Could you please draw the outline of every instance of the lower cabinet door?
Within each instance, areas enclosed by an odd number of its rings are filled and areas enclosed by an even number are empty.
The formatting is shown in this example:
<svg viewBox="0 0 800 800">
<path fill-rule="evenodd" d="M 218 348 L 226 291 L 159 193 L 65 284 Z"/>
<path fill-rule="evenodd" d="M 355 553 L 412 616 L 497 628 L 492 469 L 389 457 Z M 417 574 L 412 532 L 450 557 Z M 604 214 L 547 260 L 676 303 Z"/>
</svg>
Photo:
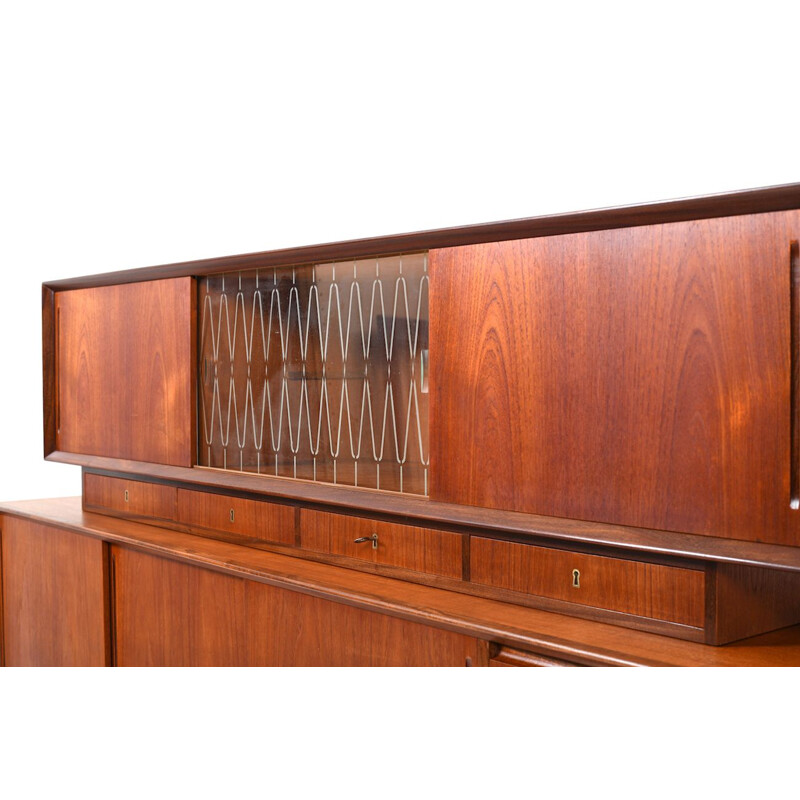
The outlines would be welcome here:
<svg viewBox="0 0 800 800">
<path fill-rule="evenodd" d="M 110 662 L 110 642 L 108 634 L 107 551 L 103 541 L 64 530 L 5 515 L 2 520 L 2 561 L 3 583 L 2 626 L 5 666 L 104 666 Z"/>
<path fill-rule="evenodd" d="M 459 666 L 486 663 L 488 655 L 485 643 L 473 638 L 327 600 L 114 546 L 112 556 L 115 592 L 114 633 L 117 665 L 124 666 Z"/>
</svg>

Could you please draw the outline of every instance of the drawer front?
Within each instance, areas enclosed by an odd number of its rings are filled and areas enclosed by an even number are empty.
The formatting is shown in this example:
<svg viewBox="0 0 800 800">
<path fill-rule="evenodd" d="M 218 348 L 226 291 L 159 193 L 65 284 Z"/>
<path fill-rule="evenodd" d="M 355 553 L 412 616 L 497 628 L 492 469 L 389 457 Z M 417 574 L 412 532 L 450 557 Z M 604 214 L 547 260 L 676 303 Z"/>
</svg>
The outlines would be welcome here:
<svg viewBox="0 0 800 800">
<path fill-rule="evenodd" d="M 699 570 L 576 553 L 479 537 L 471 537 L 470 574 L 473 583 L 505 589 L 700 628 L 705 626 L 705 572 Z"/>
<path fill-rule="evenodd" d="M 301 544 L 303 548 L 319 552 L 346 556 L 375 564 L 400 567 L 415 571 L 459 579 L 462 575 L 462 537 L 457 534 L 324 512 L 302 509 L 300 516 Z M 377 535 L 377 547 L 373 547 L 371 537 Z M 355 543 L 358 538 L 368 538 L 365 542 Z"/>
<path fill-rule="evenodd" d="M 177 490 L 173 487 L 133 480 L 103 476 L 87 473 L 84 477 L 84 505 L 87 510 L 109 510 L 136 517 L 159 519 L 171 521 L 175 520 Z"/>
<path fill-rule="evenodd" d="M 178 521 L 189 526 L 203 528 L 290 545 L 295 545 L 295 507 L 257 500 L 252 500 L 190 490 L 179 489 L 177 502 L 178 506 Z"/>
</svg>

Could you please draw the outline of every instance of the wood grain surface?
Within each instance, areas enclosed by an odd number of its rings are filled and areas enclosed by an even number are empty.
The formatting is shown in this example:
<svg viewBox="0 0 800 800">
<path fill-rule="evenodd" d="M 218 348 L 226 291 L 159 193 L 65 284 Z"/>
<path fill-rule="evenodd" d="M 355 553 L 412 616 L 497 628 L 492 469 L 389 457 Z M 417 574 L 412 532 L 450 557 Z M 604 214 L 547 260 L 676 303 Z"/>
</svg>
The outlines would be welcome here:
<svg viewBox="0 0 800 800">
<path fill-rule="evenodd" d="M 90 473 L 84 473 L 84 507 L 88 510 L 100 512 L 107 511 L 116 511 L 133 518 L 152 519 L 171 521 L 176 520 L 177 508 L 177 489 L 161 484 L 98 475 Z"/>
<path fill-rule="evenodd" d="M 800 625 L 727 645 L 715 647 L 548 612 L 314 562 L 101 515 L 81 511 L 80 497 L 41 501 L 24 501 L 0 505 L 3 522 L 11 517 L 50 524 L 167 559 L 333 601 L 544 656 L 582 664 L 676 666 L 800 666 Z"/>
<path fill-rule="evenodd" d="M 713 585 L 714 597 L 714 610 L 708 632 L 707 641 L 712 644 L 726 643 L 767 631 L 800 623 L 800 574 L 725 564 L 716 565 Z"/>
<path fill-rule="evenodd" d="M 178 489 L 178 521 L 191 527 L 217 530 L 227 533 L 238 534 L 266 541 L 271 541 L 294 545 L 296 538 L 295 508 L 291 506 L 259 500 L 252 500 L 204 492 Z"/>
<path fill-rule="evenodd" d="M 431 459 L 432 467 L 431 498 L 448 502 L 721 537 L 800 545 L 800 514 L 790 509 L 790 459 L 789 246 L 800 228 L 800 214 L 794 211 L 454 248 L 430 252 L 431 291 Z"/>
<path fill-rule="evenodd" d="M 2 529 L 3 601 L 3 625 L 5 660 L 6 666 L 103 666 L 109 664 L 109 646 L 107 624 L 106 564 L 105 545 L 99 539 L 13 517 L 4 517 Z"/>
<path fill-rule="evenodd" d="M 347 556 L 351 558 L 459 579 L 462 574 L 462 557 L 463 537 L 458 534 L 343 515 L 300 509 L 300 530 L 302 547 L 310 550 Z M 378 536 L 377 548 L 373 548 L 371 541 L 355 543 L 355 539 L 371 537 L 374 533 Z"/>
<path fill-rule="evenodd" d="M 471 540 L 471 578 L 472 582 L 647 617 L 664 620 L 699 628 L 705 625 L 705 576 L 703 571 L 571 552 L 495 540 L 473 536 Z M 573 573 L 576 568 L 579 573 L 576 588 Z"/>
<path fill-rule="evenodd" d="M 194 369 L 193 342 L 196 312 L 191 277 L 170 280 L 60 292 L 56 293 L 58 417 L 57 444 L 58 450 L 191 467 L 195 446 Z"/>
<path fill-rule="evenodd" d="M 121 666 L 465 666 L 467 659 L 478 662 L 484 648 L 473 638 L 380 614 L 179 563 L 114 546 L 117 662 Z"/>
</svg>

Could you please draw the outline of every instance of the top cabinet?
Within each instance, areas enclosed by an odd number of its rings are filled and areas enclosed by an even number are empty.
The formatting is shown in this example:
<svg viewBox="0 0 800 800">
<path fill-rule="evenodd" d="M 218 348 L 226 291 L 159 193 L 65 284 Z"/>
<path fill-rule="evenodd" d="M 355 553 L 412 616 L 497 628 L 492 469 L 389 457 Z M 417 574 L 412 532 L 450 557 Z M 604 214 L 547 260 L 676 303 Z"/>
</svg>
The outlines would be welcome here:
<svg viewBox="0 0 800 800">
<path fill-rule="evenodd" d="M 253 477 L 225 477 L 225 470 L 422 495 L 435 502 L 760 542 L 800 545 L 800 255 L 800 209 L 742 213 L 747 204 L 800 204 L 800 186 L 785 197 L 777 190 L 738 199 L 686 202 L 659 211 L 597 212 L 578 219 L 511 222 L 484 229 L 426 234 L 151 268 L 152 280 L 114 285 L 115 275 L 45 286 L 45 451 L 122 459 L 181 467 L 213 467 L 218 486 L 259 488 Z M 677 212 L 730 215 L 644 225 L 640 222 Z M 347 504 L 369 510 L 376 495 L 350 495 Z M 418 499 L 394 503 L 391 513 L 421 508 Z M 186 471 L 167 476 L 192 482 Z"/>
<path fill-rule="evenodd" d="M 195 312 L 194 283 L 191 277 L 56 292 L 55 299 L 55 447 L 60 451 L 188 467 L 192 466 L 195 447 L 194 364 Z"/>
<path fill-rule="evenodd" d="M 574 234 L 433 250 L 429 254 L 431 289 L 431 498 L 460 504 L 742 539 L 800 544 L 800 512 L 791 509 L 791 246 L 800 234 L 800 212 L 790 211 Z"/>
</svg>

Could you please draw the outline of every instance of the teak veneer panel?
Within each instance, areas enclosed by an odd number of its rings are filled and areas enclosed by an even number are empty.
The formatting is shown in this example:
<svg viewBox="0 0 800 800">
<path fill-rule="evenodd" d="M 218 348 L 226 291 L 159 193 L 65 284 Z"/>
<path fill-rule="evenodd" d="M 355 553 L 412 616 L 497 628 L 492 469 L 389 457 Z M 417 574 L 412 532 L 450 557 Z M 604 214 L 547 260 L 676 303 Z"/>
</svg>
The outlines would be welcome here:
<svg viewBox="0 0 800 800">
<path fill-rule="evenodd" d="M 472 582 L 609 610 L 701 628 L 705 625 L 705 572 L 698 570 L 572 552 L 471 536 L 470 570 Z M 573 587 L 573 569 L 579 570 L 579 587 Z"/>
<path fill-rule="evenodd" d="M 376 564 L 388 565 L 436 575 L 458 579 L 462 578 L 463 548 L 463 537 L 458 534 L 378 521 L 362 518 L 301 509 L 300 514 L 301 544 L 303 548 L 323 553 L 342 555 Z M 378 546 L 374 549 L 370 541 L 355 543 L 355 539 L 372 536 L 378 534 Z"/>
<path fill-rule="evenodd" d="M 800 544 L 800 512 L 790 510 L 790 242 L 800 237 L 800 211 L 788 211 L 466 246 L 430 251 L 431 285 L 431 499 L 440 501 L 584 520 L 783 544 Z"/>
<path fill-rule="evenodd" d="M 127 516 L 172 521 L 176 520 L 177 491 L 174 487 L 158 484 L 86 473 L 84 477 L 84 507 L 89 510 L 102 512 L 106 510 L 118 512 Z"/>
<path fill-rule="evenodd" d="M 103 666 L 109 663 L 106 549 L 101 540 L 18 518 L 5 516 L 2 527 L 3 602 L 3 634 L 6 666 Z"/>
<path fill-rule="evenodd" d="M 56 447 L 61 451 L 189 467 L 193 464 L 195 443 L 195 407 L 194 350 L 196 312 L 193 280 L 189 277 L 59 292 L 55 296 L 56 376 Z"/>
<path fill-rule="evenodd" d="M 204 492 L 178 489 L 178 522 L 194 527 L 208 529 L 291 545 L 295 544 L 296 538 L 295 507 L 264 501 L 246 499 Z"/>
<path fill-rule="evenodd" d="M 116 591 L 116 641 L 117 663 L 121 666 L 463 666 L 485 660 L 486 647 L 473 638 L 326 600 L 117 547 L 112 548 Z"/>
</svg>

